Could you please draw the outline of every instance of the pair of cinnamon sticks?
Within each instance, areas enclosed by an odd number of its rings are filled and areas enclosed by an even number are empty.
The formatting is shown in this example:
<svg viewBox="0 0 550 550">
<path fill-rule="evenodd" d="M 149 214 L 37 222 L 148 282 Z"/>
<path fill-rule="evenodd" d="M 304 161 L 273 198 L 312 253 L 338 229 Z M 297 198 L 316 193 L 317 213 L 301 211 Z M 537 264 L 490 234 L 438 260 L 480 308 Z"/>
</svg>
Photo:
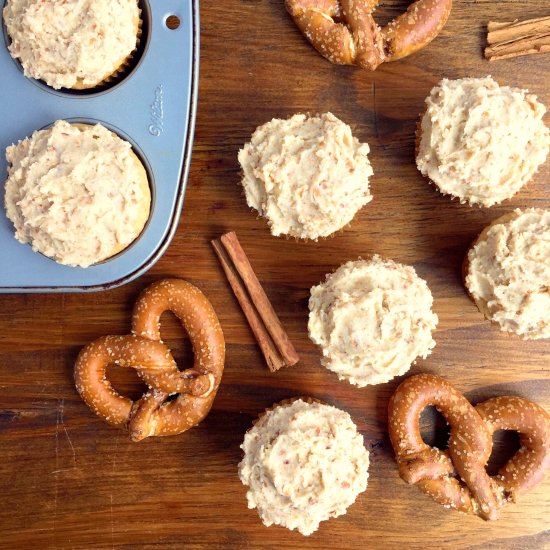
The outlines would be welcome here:
<svg viewBox="0 0 550 550">
<path fill-rule="evenodd" d="M 504 22 L 488 22 L 488 46 L 485 50 L 485 56 L 489 61 L 510 58 L 538 53 L 546 53 L 550 52 L 550 16 L 522 21 Z"/>
<path fill-rule="evenodd" d="M 224 234 L 220 239 L 213 240 L 212 244 L 232 289 L 247 319 L 253 333 L 263 353 L 270 371 L 274 372 L 283 367 L 295 365 L 300 359 L 253 270 L 251 265 L 234 232 Z"/>
</svg>

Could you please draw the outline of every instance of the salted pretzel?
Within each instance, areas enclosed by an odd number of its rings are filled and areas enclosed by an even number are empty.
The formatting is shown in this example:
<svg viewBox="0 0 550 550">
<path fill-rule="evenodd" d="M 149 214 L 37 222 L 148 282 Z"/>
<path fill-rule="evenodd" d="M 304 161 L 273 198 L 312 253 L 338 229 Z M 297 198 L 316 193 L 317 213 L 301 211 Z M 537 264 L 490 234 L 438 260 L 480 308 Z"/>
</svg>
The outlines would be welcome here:
<svg viewBox="0 0 550 550">
<path fill-rule="evenodd" d="M 497 519 L 500 507 L 508 501 L 515 502 L 518 495 L 525 492 L 541 481 L 550 464 L 550 416 L 541 407 L 523 398 L 506 396 L 488 399 L 474 407 L 457 389 L 441 378 L 426 373 L 408 378 L 397 389 L 389 403 L 389 432 L 402 479 L 411 484 L 416 484 L 440 504 L 463 512 L 475 514 L 487 520 Z M 419 424 L 420 414 L 429 405 L 435 406 L 450 424 L 451 430 L 447 452 L 426 445 L 421 436 Z M 515 430 L 520 433 L 521 447 L 496 476 L 489 476 L 485 469 L 492 450 L 492 435 L 496 430 Z"/>
<path fill-rule="evenodd" d="M 453 0 L 416 0 L 404 13 L 380 29 L 374 20 L 372 15 L 380 0 L 285 0 L 286 8 L 301 31 L 320 54 L 335 64 L 356 64 L 365 69 L 374 70 L 383 62 L 394 61 L 412 54 L 425 46 L 437 36 L 444 26 L 450 14 Z"/>
<path fill-rule="evenodd" d="M 142 292 L 135 303 L 132 320 L 132 334 L 123 336 L 104 336 L 87 345 L 80 353 L 76 361 L 74 373 L 77 390 L 89 407 L 99 416 L 113 426 L 127 428 L 133 441 L 138 441 L 150 436 L 176 435 L 183 432 L 202 421 L 209 412 L 222 377 L 225 355 L 225 345 L 222 331 L 213 307 L 201 291 L 191 284 L 179 279 L 166 279 L 154 283 Z M 160 317 L 166 311 L 171 311 L 179 318 L 192 343 L 194 355 L 194 367 L 180 372 L 168 347 L 162 343 L 160 332 Z M 116 391 L 106 377 L 106 370 L 109 365 L 125 368 L 133 368 L 150 389 L 140 399 L 134 402 Z M 167 400 L 176 393 L 175 399 Z"/>
</svg>

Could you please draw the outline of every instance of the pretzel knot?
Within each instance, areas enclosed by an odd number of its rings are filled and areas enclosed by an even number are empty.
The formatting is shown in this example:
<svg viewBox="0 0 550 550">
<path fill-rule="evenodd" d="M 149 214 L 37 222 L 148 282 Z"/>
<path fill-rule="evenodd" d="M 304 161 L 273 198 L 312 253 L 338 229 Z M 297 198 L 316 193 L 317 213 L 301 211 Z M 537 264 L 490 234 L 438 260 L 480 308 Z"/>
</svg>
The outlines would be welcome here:
<svg viewBox="0 0 550 550">
<path fill-rule="evenodd" d="M 209 301 L 196 287 L 180 279 L 168 279 L 154 283 L 143 291 L 135 304 L 132 319 L 132 334 L 123 336 L 104 336 L 87 345 L 80 353 L 76 361 L 74 374 L 77 390 L 88 406 L 99 416 L 112 425 L 127 428 L 133 441 L 138 441 L 150 436 L 174 435 L 183 432 L 202 421 L 209 412 L 221 380 L 224 365 L 225 349 L 223 334 L 217 317 Z M 168 347 L 162 343 L 160 333 L 160 317 L 166 311 L 171 311 L 178 317 L 189 336 L 193 347 L 194 357 L 194 367 L 180 372 Z M 125 368 L 133 368 L 150 389 L 140 399 L 134 402 L 116 391 L 106 377 L 106 370 L 109 365 Z M 168 400 L 172 395 L 177 395 L 176 399 Z"/>
<path fill-rule="evenodd" d="M 450 14 L 453 0 L 418 0 L 410 5 L 407 11 L 382 28 L 377 25 L 372 15 L 380 0 L 285 0 L 287 10 L 302 32 L 319 53 L 334 64 L 355 64 L 373 71 L 382 63 L 403 58 L 423 48 L 437 36 L 444 26 Z"/>
<path fill-rule="evenodd" d="M 500 507 L 509 500 L 515 502 L 518 495 L 528 490 L 542 480 L 545 472 L 550 466 L 550 416 L 539 406 L 525 399 L 510 396 L 492 398 L 473 407 L 462 394 L 446 381 L 433 375 L 421 374 L 409 378 L 400 385 L 390 400 L 389 407 L 389 433 L 399 467 L 400 476 L 408 483 L 417 485 L 442 505 L 464 512 L 475 514 L 487 520 L 497 519 Z M 447 452 L 428 446 L 421 437 L 419 425 L 420 414 L 429 405 L 435 406 L 450 424 L 451 430 Z M 521 447 L 495 477 L 489 476 L 486 471 L 486 465 L 492 450 L 492 436 L 496 430 L 513 430 L 519 432 Z"/>
</svg>

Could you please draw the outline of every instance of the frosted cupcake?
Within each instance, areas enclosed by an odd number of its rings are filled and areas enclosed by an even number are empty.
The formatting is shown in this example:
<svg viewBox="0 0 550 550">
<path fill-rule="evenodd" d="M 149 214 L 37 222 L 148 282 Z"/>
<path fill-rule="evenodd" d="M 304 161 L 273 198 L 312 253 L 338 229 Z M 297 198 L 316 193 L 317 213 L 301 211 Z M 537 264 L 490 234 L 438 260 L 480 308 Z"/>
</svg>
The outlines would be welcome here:
<svg viewBox="0 0 550 550">
<path fill-rule="evenodd" d="M 469 251 L 464 266 L 465 284 L 469 293 L 482 313 L 489 319 L 499 325 L 501 330 L 514 333 L 525 339 L 535 339 L 550 338 L 550 211 L 541 209 L 528 209 L 524 211 L 518 209 L 495 220 L 481 233 Z"/>
<path fill-rule="evenodd" d="M 372 200 L 369 188 L 369 178 L 373 173 L 368 157 L 369 146 L 361 143 L 353 136 L 350 127 L 330 113 L 311 117 L 299 113 L 287 120 L 275 119 L 257 128 L 251 139 L 239 153 L 238 157 L 243 171 L 242 183 L 248 205 L 268 220 L 273 236 L 286 235 L 299 238 L 315 240 L 332 234 L 348 224 L 362 207 Z"/>
<path fill-rule="evenodd" d="M 88 2 L 77 0 L 8 0 L 3 12 L 3 18 L 11 41 L 9 48 L 11 55 L 20 61 L 26 76 L 42 80 L 55 89 L 63 88 L 82 89 L 94 88 L 120 72 L 136 48 L 140 31 L 140 11 L 136 0 L 95 0 Z"/>
<path fill-rule="evenodd" d="M 328 405 L 298 399 L 275 406 L 262 414 L 257 422 L 246 434 L 242 446 L 244 457 L 239 465 L 239 473 L 242 483 L 248 487 L 247 496 L 249 508 L 256 508 L 265 526 L 274 524 L 283 526 L 307 536 L 316 531 L 320 522 L 346 513 L 347 509 L 367 487 L 369 459 L 369 454 L 364 446 L 363 439 L 348 413 Z"/>
<path fill-rule="evenodd" d="M 456 197 L 463 203 L 489 207 L 512 197 L 530 180 L 538 168 L 546 159 L 550 145 L 550 134 L 542 119 L 547 109 L 525 90 L 498 85 L 491 77 L 454 80 L 443 79 L 431 92 L 426 101 L 426 111 L 420 123 L 416 161 L 419 170 L 444 193 Z"/>
<path fill-rule="evenodd" d="M 14 223 L 16 238 L 23 243 L 30 243 L 33 249 L 65 265 L 86 267 L 117 254 L 131 244 L 141 232 L 149 216 L 151 197 L 146 170 L 133 151 L 130 144 L 100 125 L 73 124 L 60 120 L 50 128 L 39 131 L 7 149 L 8 177 L 5 187 L 5 206 L 8 218 Z"/>
<path fill-rule="evenodd" d="M 431 335 L 438 322 L 437 315 L 432 312 L 432 295 L 425 281 L 418 276 L 412 267 L 374 256 L 371 260 L 349 261 L 327 277 L 324 282 L 312 288 L 309 303 L 310 310 L 308 327 L 310 339 L 322 349 L 322 365 L 337 374 L 340 380 L 345 380 L 359 387 L 386 382 L 408 371 L 418 357 L 426 358 L 436 344 Z"/>
</svg>

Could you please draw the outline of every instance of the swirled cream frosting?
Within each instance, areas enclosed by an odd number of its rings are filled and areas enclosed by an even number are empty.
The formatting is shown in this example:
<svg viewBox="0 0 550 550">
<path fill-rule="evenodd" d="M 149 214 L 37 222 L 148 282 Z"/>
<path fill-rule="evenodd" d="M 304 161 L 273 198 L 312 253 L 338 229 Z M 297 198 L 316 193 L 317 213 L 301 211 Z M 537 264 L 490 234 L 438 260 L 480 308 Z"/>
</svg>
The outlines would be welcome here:
<svg viewBox="0 0 550 550">
<path fill-rule="evenodd" d="M 432 295 L 425 281 L 418 276 L 412 267 L 374 256 L 371 260 L 348 261 L 327 277 L 324 282 L 312 288 L 309 303 L 310 310 L 308 327 L 310 339 L 322 349 L 322 365 L 337 374 L 340 380 L 345 380 L 360 387 L 385 382 L 408 371 L 414 361 L 419 357 L 426 358 L 436 344 L 431 335 L 438 322 L 437 315 L 432 312 Z"/>
<path fill-rule="evenodd" d="M 330 235 L 349 223 L 358 211 L 372 199 L 369 189 L 369 178 L 373 173 L 368 157 L 369 146 L 361 143 L 353 136 L 350 127 L 330 113 L 317 116 L 295 115 L 287 120 L 275 119 L 257 128 L 251 139 L 239 153 L 238 157 L 243 171 L 242 183 L 248 204 L 268 220 L 273 236 L 289 235 L 294 237 L 313 240 Z"/>
<path fill-rule="evenodd" d="M 130 144 L 100 125 L 76 125 L 60 120 L 49 129 L 37 131 L 31 136 L 7 148 L 8 176 L 5 188 L 5 206 L 7 215 L 14 225 L 16 238 L 23 243 L 30 243 L 34 249 L 62 264 L 85 267 L 109 257 L 127 247 L 141 232 L 149 215 L 150 192 L 145 169 L 132 151 Z"/>
<path fill-rule="evenodd" d="M 469 292 L 485 315 L 500 326 L 501 330 L 515 333 L 526 339 L 550 338 L 550 211 L 542 209 L 529 209 L 522 211 L 518 209 L 512 213 L 498 219 L 485 229 L 469 251 L 467 258 L 468 267 L 465 280 Z"/>
<path fill-rule="evenodd" d="M 275 524 L 297 530 L 304 535 L 309 535 L 318 529 L 320 522 L 344 514 L 360 493 L 367 489 L 369 454 L 364 445 L 362 436 L 357 430 L 348 413 L 328 405 L 317 403 L 309 403 L 299 399 L 289 404 L 279 405 L 265 412 L 258 421 L 246 434 L 242 446 L 244 457 L 239 466 L 239 473 L 242 483 L 248 487 L 247 496 L 249 508 L 256 508 L 265 526 Z"/>
<path fill-rule="evenodd" d="M 463 202 L 489 207 L 512 197 L 530 180 L 538 168 L 546 159 L 550 145 L 550 134 L 542 119 L 547 109 L 531 94 L 524 90 L 499 85 L 490 77 L 453 80 L 444 79 L 431 92 L 426 101 L 427 109 L 421 121 L 420 138 L 416 162 L 419 170 L 435 184 L 441 192 L 458 198 Z"/>
<path fill-rule="evenodd" d="M 19 59 L 26 75 L 44 81 L 53 88 L 89 88 L 97 85 L 117 71 L 136 47 L 140 15 L 137 0 L 95 0 L 91 1 L 75 0 L 8 0 L 2 14 L 11 41 L 9 51 L 14 58 Z"/>
</svg>

